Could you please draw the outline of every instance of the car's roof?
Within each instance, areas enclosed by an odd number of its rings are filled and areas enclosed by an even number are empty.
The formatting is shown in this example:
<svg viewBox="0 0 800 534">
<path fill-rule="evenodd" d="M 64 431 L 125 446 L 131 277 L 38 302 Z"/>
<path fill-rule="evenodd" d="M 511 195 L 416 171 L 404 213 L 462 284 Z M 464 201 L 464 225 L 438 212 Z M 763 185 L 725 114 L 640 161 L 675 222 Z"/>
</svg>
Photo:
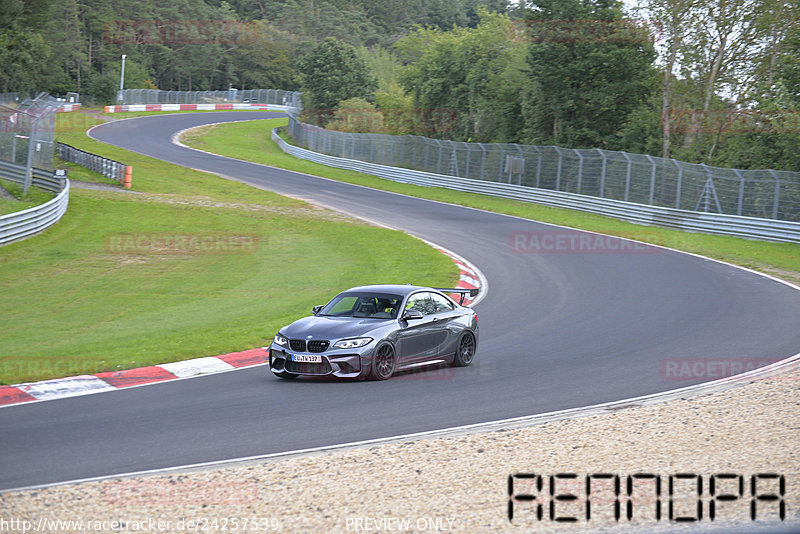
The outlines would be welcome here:
<svg viewBox="0 0 800 534">
<path fill-rule="evenodd" d="M 369 292 L 393 294 L 403 296 L 405 296 L 419 290 L 431 290 L 432 288 L 423 286 L 419 286 L 407 284 L 382 284 L 378 285 L 369 285 L 354 287 L 343 292 Z"/>
</svg>

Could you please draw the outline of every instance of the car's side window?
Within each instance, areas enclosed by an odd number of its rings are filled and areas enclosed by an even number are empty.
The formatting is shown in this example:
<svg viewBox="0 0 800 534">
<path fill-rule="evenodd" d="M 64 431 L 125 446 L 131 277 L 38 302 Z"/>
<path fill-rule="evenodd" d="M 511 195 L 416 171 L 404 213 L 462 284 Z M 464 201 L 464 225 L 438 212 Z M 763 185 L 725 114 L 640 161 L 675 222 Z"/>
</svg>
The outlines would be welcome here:
<svg viewBox="0 0 800 534">
<path fill-rule="evenodd" d="M 436 313 L 436 308 L 429 292 L 422 292 L 414 294 L 410 297 L 404 309 L 417 311 L 423 315 L 428 315 Z"/>
<path fill-rule="evenodd" d="M 431 293 L 432 300 L 435 306 L 435 313 L 439 313 L 449 311 L 455 310 L 453 303 L 446 298 L 441 295 L 435 293 Z"/>
</svg>

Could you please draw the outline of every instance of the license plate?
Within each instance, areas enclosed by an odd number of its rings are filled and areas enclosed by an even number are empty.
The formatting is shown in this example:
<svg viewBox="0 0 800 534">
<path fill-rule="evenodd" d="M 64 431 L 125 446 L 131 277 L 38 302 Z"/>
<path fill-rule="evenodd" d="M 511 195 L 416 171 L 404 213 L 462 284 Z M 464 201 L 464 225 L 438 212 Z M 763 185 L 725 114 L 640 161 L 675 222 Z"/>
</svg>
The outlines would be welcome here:
<svg viewBox="0 0 800 534">
<path fill-rule="evenodd" d="M 322 355 L 300 355 L 294 354 L 296 355 L 292 355 L 292 361 L 300 363 L 322 363 Z"/>
</svg>

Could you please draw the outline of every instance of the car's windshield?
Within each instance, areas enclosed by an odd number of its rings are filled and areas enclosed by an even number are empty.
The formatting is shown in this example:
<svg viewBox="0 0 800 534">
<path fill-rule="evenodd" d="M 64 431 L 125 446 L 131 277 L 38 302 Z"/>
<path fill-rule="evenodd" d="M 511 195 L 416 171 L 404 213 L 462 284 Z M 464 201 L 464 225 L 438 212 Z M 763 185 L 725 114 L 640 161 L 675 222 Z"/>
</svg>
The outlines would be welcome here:
<svg viewBox="0 0 800 534">
<path fill-rule="evenodd" d="M 319 315 L 338 317 L 370 318 L 379 319 L 396 319 L 403 298 L 399 295 L 368 292 L 346 292 L 336 296 L 320 311 Z"/>
</svg>

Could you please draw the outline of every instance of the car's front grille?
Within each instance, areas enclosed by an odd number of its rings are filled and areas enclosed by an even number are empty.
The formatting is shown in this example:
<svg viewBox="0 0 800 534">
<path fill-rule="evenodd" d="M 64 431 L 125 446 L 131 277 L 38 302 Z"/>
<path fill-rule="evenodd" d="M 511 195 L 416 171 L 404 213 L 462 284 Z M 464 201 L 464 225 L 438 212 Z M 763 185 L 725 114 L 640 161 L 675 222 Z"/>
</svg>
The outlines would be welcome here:
<svg viewBox="0 0 800 534">
<path fill-rule="evenodd" d="M 320 353 L 326 351 L 329 346 L 329 341 L 325 340 L 311 340 L 306 343 L 306 341 L 301 339 L 290 339 L 290 346 L 293 352 L 305 352 Z"/>
<path fill-rule="evenodd" d="M 316 340 L 312 340 L 307 342 L 308 351 L 314 353 L 318 353 L 326 351 L 329 345 L 329 341 Z"/>
<path fill-rule="evenodd" d="M 321 363 L 313 363 L 295 362 L 286 360 L 285 369 L 291 372 L 312 375 L 323 375 L 331 373 L 331 367 L 328 361 L 324 361 Z"/>
</svg>

